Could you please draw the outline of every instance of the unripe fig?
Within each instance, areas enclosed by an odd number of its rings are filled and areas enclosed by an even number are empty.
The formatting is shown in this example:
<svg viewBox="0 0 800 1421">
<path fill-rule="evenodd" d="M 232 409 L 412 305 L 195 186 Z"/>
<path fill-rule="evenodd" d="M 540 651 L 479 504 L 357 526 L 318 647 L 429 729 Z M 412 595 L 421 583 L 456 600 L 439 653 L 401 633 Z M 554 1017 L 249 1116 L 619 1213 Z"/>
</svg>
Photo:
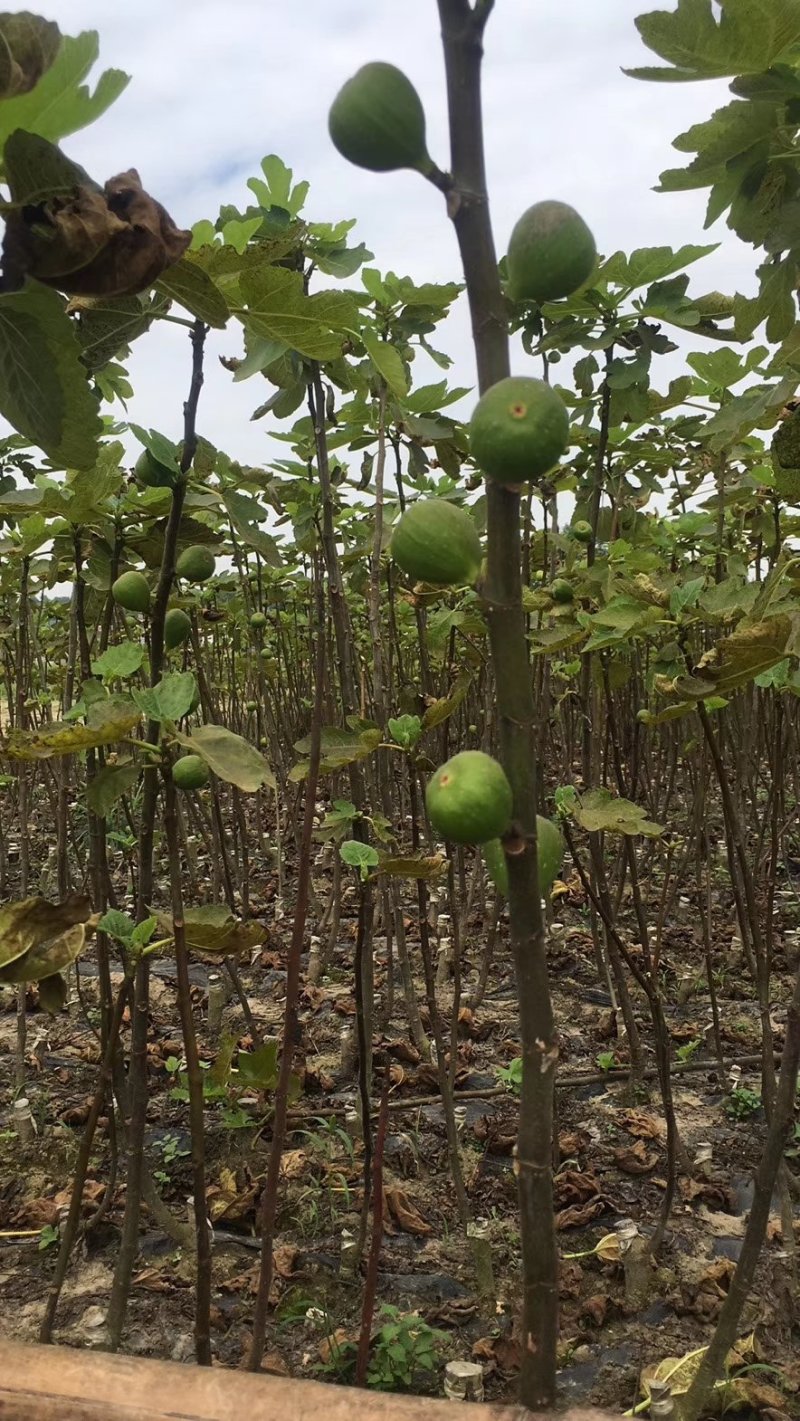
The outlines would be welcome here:
<svg viewBox="0 0 800 1421">
<path fill-rule="evenodd" d="M 490 756 L 480 751 L 472 750 L 458 753 L 438 769 L 427 785 L 426 805 L 432 825 L 445 839 L 458 844 L 478 844 L 500 837 L 510 826 L 513 804 L 512 790 L 502 766 Z"/>
<path fill-rule="evenodd" d="M 560 604 L 566 604 L 571 603 L 574 599 L 574 587 L 565 579 L 561 578 L 554 580 L 549 589 L 553 601 Z"/>
<path fill-rule="evenodd" d="M 135 613 L 144 614 L 150 611 L 150 588 L 146 578 L 140 571 L 129 571 L 118 577 L 112 585 L 111 589 L 113 600 L 120 606 Z"/>
<path fill-rule="evenodd" d="M 175 471 L 157 459 L 148 449 L 143 449 L 135 464 L 134 472 L 140 483 L 147 487 L 174 487 L 175 479 Z"/>
<path fill-rule="evenodd" d="M 474 583 L 480 569 L 482 556 L 480 540 L 470 513 L 445 499 L 427 498 L 415 502 L 405 510 L 394 530 L 391 542 L 392 555 L 402 570 L 415 580 L 438 585 L 465 585 Z"/>
<path fill-rule="evenodd" d="M 168 650 L 173 650 L 186 642 L 191 634 L 191 621 L 186 612 L 179 608 L 170 608 L 166 614 L 164 628 L 164 636 L 165 644 Z"/>
<path fill-rule="evenodd" d="M 543 201 L 532 206 L 519 218 L 510 237 L 507 258 L 509 292 L 513 300 L 531 300 L 539 304 L 569 296 L 582 287 L 592 274 L 597 256 L 593 235 L 585 222 L 571 206 L 557 201 Z"/>
<path fill-rule="evenodd" d="M 214 575 L 215 567 L 215 558 L 210 548 L 204 545 L 196 545 L 185 549 L 179 556 L 176 562 L 176 572 L 178 576 L 192 583 L 201 583 L 207 581 Z"/>
<path fill-rule="evenodd" d="M 483 395 L 474 409 L 470 423 L 470 447 L 472 455 L 485 476 L 510 485 L 519 485 L 538 478 L 553 468 L 565 451 L 569 442 L 569 415 L 563 400 L 547 383 L 535 377 L 507 377 L 489 388 Z"/>
<path fill-rule="evenodd" d="M 591 524 L 586 520 L 578 520 L 570 525 L 569 532 L 572 538 L 576 541 L 584 545 L 590 544 L 592 540 L 592 531 Z"/>
<path fill-rule="evenodd" d="M 410 167 L 426 173 L 432 166 L 426 147 L 424 108 L 414 86 L 401 70 L 389 63 L 373 62 L 365 65 L 344 85 L 334 100 L 329 113 L 329 132 L 335 147 L 351 163 L 377 173 Z"/>
<path fill-rule="evenodd" d="M 210 773 L 205 761 L 198 756 L 191 754 L 187 754 L 176 760 L 172 768 L 172 778 L 176 787 L 184 791 L 192 791 L 202 788 L 209 783 Z"/>
</svg>

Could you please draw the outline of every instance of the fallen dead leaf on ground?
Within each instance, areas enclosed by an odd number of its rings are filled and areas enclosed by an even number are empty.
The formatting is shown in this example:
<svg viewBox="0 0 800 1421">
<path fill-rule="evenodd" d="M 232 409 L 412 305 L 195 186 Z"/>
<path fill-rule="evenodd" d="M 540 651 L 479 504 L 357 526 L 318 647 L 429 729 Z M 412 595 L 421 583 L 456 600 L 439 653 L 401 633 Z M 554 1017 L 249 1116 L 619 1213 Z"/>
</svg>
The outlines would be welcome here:
<svg viewBox="0 0 800 1421">
<path fill-rule="evenodd" d="M 619 1119 L 620 1126 L 633 1136 L 643 1139 L 659 1139 L 665 1132 L 664 1122 L 647 1113 L 631 1109 L 623 1112 Z"/>
<path fill-rule="evenodd" d="M 658 1155 L 654 1152 L 647 1151 L 643 1140 L 639 1139 L 632 1147 L 618 1149 L 614 1151 L 614 1161 L 618 1168 L 627 1173 L 634 1175 L 640 1175 L 648 1173 L 658 1164 Z"/>
<path fill-rule="evenodd" d="M 388 1216 L 383 1223 L 385 1231 L 391 1233 L 397 1231 L 391 1226 L 395 1224 L 403 1231 L 422 1236 L 432 1233 L 432 1226 L 422 1217 L 404 1190 L 398 1186 L 384 1188 L 384 1200 Z"/>
<path fill-rule="evenodd" d="M 584 1301 L 579 1308 L 577 1315 L 579 1320 L 588 1320 L 596 1326 L 601 1327 L 606 1319 L 611 1301 L 606 1294 L 595 1294 Z"/>
<path fill-rule="evenodd" d="M 564 1230 L 570 1228 L 583 1227 L 611 1207 L 610 1202 L 604 1198 L 599 1197 L 583 1205 L 570 1207 L 560 1211 L 556 1214 L 555 1223 L 557 1230 Z"/>
</svg>

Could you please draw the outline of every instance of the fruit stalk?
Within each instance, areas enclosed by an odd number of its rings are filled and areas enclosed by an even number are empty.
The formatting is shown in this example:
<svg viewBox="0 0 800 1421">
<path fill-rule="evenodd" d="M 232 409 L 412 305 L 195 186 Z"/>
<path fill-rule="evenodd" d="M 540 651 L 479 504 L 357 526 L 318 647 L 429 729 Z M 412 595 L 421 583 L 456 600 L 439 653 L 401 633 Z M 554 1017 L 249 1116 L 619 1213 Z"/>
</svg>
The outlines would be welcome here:
<svg viewBox="0 0 800 1421">
<path fill-rule="evenodd" d="M 483 589 L 496 685 L 500 759 L 513 790 L 514 829 L 504 842 L 508 867 L 510 924 L 519 993 L 523 1067 L 516 1169 L 518 1179 L 523 1266 L 523 1354 L 520 1401 L 531 1410 L 549 1407 L 554 1401 L 558 1318 L 557 1255 L 553 1216 L 551 1139 L 556 1048 L 546 963 L 544 928 L 538 880 L 536 831 L 537 739 L 521 597 L 520 496 L 499 483 L 487 481 L 488 562 Z M 438 0 L 447 80 L 452 176 L 447 192 L 448 208 L 458 239 L 470 307 L 480 392 L 510 375 L 507 319 L 499 278 L 486 189 L 481 106 L 482 33 L 492 5 L 486 2 L 472 9 L 465 0 Z"/>
</svg>

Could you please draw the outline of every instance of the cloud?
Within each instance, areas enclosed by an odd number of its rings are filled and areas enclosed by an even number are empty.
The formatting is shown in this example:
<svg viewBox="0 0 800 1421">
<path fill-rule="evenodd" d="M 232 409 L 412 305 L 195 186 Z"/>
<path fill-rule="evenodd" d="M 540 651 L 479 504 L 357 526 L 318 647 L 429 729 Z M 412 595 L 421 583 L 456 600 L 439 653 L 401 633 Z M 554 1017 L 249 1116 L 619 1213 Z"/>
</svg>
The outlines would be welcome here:
<svg viewBox="0 0 800 1421">
<path fill-rule="evenodd" d="M 307 211 L 314 220 L 358 219 L 357 236 L 374 251 L 376 265 L 421 279 L 442 280 L 460 276 L 456 246 L 438 194 L 413 174 L 374 175 L 351 168 L 334 151 L 327 136 L 327 110 L 335 91 L 363 61 L 386 57 L 404 68 L 424 96 L 432 154 L 447 166 L 446 98 L 438 20 L 434 0 L 297 0 L 193 0 L 139 0 L 135 6 L 109 6 L 106 0 L 51 0 L 46 12 L 68 33 L 98 29 L 102 66 L 123 68 L 133 76 L 125 94 L 96 125 L 64 142 L 68 152 L 101 179 L 132 165 L 181 226 L 215 215 L 221 203 L 247 204 L 246 180 L 273 151 L 312 184 Z M 541 197 L 573 201 L 593 227 L 601 250 L 719 240 L 721 249 L 695 270 L 701 288 L 752 290 L 754 255 L 721 226 L 703 235 L 704 193 L 660 195 L 652 191 L 660 171 L 681 161 L 670 147 L 673 138 L 724 101 L 724 84 L 658 86 L 626 78 L 621 67 L 650 61 L 633 24 L 643 0 L 616 0 L 612 7 L 593 0 L 502 0 L 487 26 L 484 104 L 488 171 L 499 252 L 519 212 Z M 235 457 L 260 462 L 268 457 L 267 427 L 248 418 L 265 393 L 259 380 L 234 387 L 215 356 L 237 353 L 238 332 L 211 335 L 208 376 L 201 407 L 202 431 Z M 140 341 L 129 365 L 136 390 L 131 417 L 177 436 L 189 372 L 189 348 L 182 332 L 166 327 Z M 438 342 L 454 356 L 453 380 L 468 386 L 475 378 L 466 311 L 461 302 Z"/>
</svg>

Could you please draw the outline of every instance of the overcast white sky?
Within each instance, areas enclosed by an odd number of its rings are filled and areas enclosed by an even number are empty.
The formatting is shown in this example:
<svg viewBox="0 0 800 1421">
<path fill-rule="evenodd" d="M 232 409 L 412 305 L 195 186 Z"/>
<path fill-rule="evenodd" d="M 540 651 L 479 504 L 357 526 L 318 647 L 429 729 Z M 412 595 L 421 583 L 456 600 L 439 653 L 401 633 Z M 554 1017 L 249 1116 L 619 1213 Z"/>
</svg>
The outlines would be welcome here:
<svg viewBox="0 0 800 1421">
<path fill-rule="evenodd" d="M 387 59 L 401 66 L 417 86 L 426 108 L 431 155 L 447 167 L 446 114 L 436 0 L 167 0 L 115 4 L 113 0 L 51 0 L 40 9 L 70 34 L 94 28 L 100 35 L 100 65 L 125 69 L 132 77 L 127 91 L 97 124 L 65 141 L 64 148 L 100 181 L 132 165 L 181 227 L 216 215 L 221 202 L 248 205 L 247 178 L 257 172 L 263 155 L 274 152 L 312 185 L 306 212 L 315 221 L 357 217 L 356 235 L 375 253 L 374 265 L 422 280 L 460 279 L 456 246 L 438 193 L 413 173 L 376 175 L 351 167 L 335 152 L 327 135 L 327 111 L 334 93 L 358 66 L 371 59 Z M 541 198 L 571 201 L 591 224 L 601 253 L 647 245 L 721 241 L 721 249 L 692 270 L 697 290 L 751 291 L 755 255 L 720 224 L 703 235 L 704 193 L 658 195 L 652 189 L 661 170 L 684 161 L 671 147 L 673 137 L 726 100 L 725 84 L 653 85 L 626 78 L 621 67 L 652 62 L 633 24 L 648 0 L 498 0 L 486 32 L 485 117 L 489 177 L 498 254 L 521 210 Z M 259 378 L 234 386 L 215 355 L 240 353 L 238 332 L 214 336 L 199 424 L 201 432 L 236 458 L 258 463 L 268 458 L 267 424 L 249 421 L 268 389 Z M 129 417 L 177 438 L 188 374 L 187 341 L 174 326 L 149 335 L 135 346 L 130 368 L 136 394 Z M 459 309 L 437 342 L 456 359 L 451 376 L 459 385 L 474 383 L 467 321 Z"/>
</svg>

